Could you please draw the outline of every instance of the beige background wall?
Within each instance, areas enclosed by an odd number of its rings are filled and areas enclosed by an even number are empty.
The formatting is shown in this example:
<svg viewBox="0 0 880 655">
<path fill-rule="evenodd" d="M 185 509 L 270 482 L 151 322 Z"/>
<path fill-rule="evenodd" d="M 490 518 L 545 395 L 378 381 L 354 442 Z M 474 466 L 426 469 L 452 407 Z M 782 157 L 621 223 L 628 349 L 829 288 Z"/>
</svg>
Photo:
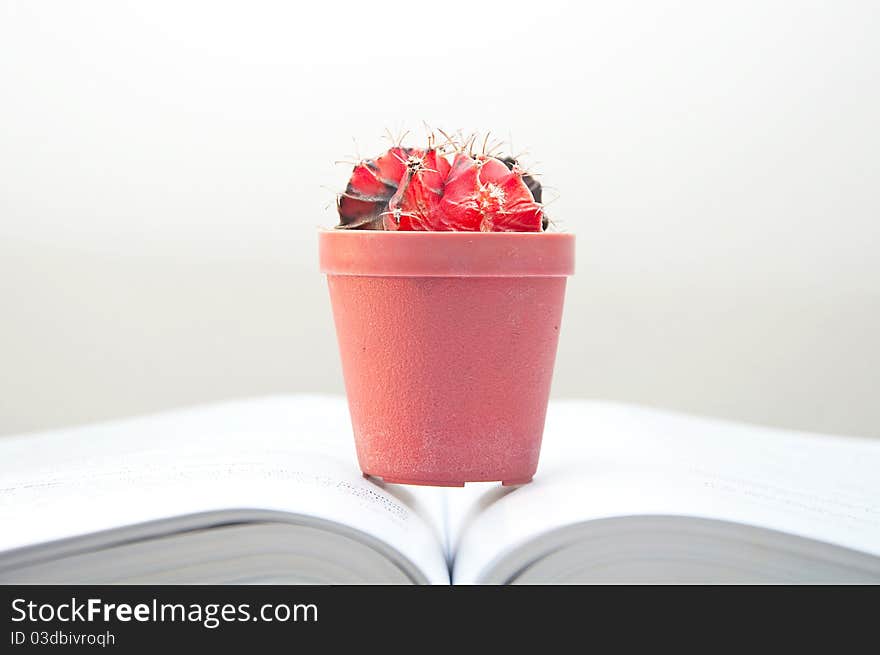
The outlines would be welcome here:
<svg viewBox="0 0 880 655">
<path fill-rule="evenodd" d="M 579 237 L 579 274 L 570 282 L 554 394 L 617 399 L 798 428 L 880 436 L 880 129 L 880 5 L 873 2 L 666 2 L 493 4 L 437 3 L 311 3 L 307 12 L 289 3 L 3 2 L 0 29 L 0 433 L 11 433 L 233 397 L 300 390 L 342 391 L 324 282 L 316 272 L 315 228 L 334 223 L 333 194 L 347 176 L 341 157 L 375 152 L 384 128 L 421 130 L 421 120 L 446 128 L 491 129 L 525 149 L 557 198 L 548 209 L 554 219 Z"/>
</svg>

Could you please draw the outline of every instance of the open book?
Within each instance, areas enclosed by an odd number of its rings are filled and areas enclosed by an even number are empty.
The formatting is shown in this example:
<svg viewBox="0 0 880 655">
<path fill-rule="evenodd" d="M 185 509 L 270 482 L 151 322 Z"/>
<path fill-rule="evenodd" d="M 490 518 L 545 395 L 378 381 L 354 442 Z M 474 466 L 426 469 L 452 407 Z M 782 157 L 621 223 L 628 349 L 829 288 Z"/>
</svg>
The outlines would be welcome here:
<svg viewBox="0 0 880 655">
<path fill-rule="evenodd" d="M 482 483 L 459 489 L 401 487 L 365 479 L 358 470 L 344 398 L 302 395 L 241 401 L 46 433 L 0 438 L 0 582 L 53 583 L 279 582 L 292 583 L 782 582 L 880 582 L 880 441 L 774 430 L 603 402 L 561 401 L 550 404 L 539 470 L 533 483 L 515 488 Z"/>
</svg>

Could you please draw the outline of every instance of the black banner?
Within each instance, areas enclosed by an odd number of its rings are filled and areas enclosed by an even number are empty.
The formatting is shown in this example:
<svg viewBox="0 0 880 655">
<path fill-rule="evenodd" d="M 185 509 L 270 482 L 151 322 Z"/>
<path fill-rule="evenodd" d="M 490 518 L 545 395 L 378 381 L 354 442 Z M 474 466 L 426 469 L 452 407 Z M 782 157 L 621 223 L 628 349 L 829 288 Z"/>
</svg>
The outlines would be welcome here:
<svg viewBox="0 0 880 655">
<path fill-rule="evenodd" d="M 359 644 L 365 647 L 411 651 L 425 645 L 459 649 L 473 647 L 475 638 L 491 645 L 573 639 L 586 646 L 598 639 L 611 639 L 618 647 L 647 638 L 657 645 L 680 645 L 712 629 L 714 637 L 705 647 L 738 642 L 747 647 L 759 634 L 763 647 L 774 634 L 789 646 L 793 639 L 808 637 L 814 646 L 829 638 L 827 645 L 839 648 L 857 638 L 860 629 L 873 631 L 880 588 L 872 587 L 526 587 L 373 587 L 247 586 L 0 586 L 4 632 L 0 638 L 0 652 L 23 652 L 38 649 L 112 649 L 122 652 L 220 648 L 224 651 L 262 646 L 329 646 Z M 847 629 L 830 637 L 827 630 L 836 619 L 846 619 Z"/>
</svg>

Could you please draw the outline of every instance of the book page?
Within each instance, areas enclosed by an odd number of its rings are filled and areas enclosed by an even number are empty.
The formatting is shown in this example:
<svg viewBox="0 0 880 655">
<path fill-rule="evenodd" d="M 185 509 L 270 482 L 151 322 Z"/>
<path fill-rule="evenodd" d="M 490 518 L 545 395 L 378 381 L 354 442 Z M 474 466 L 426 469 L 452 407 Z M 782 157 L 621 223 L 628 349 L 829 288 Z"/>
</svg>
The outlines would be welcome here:
<svg viewBox="0 0 880 655">
<path fill-rule="evenodd" d="M 386 489 L 363 478 L 357 466 L 347 408 L 343 397 L 297 396 L 241 401 L 65 430 L 0 439 L 0 551 L 175 517 L 234 511 L 238 519 L 250 509 L 263 518 L 267 512 L 283 512 L 341 524 L 389 545 L 415 566 L 430 582 L 449 583 L 442 538 L 422 515 L 417 497 L 404 489 Z"/>
<path fill-rule="evenodd" d="M 733 423 L 611 403 L 583 401 L 559 401 L 549 409 L 539 469 L 532 483 L 515 489 L 468 490 L 451 498 L 450 505 L 456 508 L 454 582 L 478 582 L 489 566 L 513 549 L 563 527 L 597 519 L 630 516 L 685 516 L 729 521 L 797 535 L 880 556 L 880 442 L 864 438 L 815 435 Z"/>
</svg>

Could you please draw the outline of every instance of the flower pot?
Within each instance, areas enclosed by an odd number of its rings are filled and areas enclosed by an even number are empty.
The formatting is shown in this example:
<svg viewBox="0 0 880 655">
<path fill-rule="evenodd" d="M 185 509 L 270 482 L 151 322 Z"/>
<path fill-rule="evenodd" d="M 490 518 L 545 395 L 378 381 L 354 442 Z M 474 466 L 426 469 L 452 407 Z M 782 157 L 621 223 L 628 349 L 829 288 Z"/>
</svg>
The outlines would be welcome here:
<svg viewBox="0 0 880 655">
<path fill-rule="evenodd" d="M 528 483 L 536 471 L 562 315 L 565 284 L 574 267 L 574 235 L 556 233 L 401 232 L 328 230 L 319 233 L 320 267 L 327 276 L 359 464 L 364 474 L 396 483 L 455 486 L 478 481 L 500 481 L 504 484 Z"/>
</svg>

